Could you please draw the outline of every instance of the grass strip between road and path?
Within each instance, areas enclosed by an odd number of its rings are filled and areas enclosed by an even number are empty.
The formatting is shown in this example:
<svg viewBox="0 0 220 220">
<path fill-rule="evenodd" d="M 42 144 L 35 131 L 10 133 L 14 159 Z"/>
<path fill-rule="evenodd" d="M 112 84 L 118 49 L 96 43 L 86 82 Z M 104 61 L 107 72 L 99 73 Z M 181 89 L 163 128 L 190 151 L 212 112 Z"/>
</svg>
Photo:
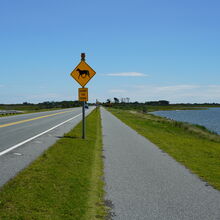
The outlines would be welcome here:
<svg viewBox="0 0 220 220">
<path fill-rule="evenodd" d="M 101 123 L 100 112 L 97 107 L 86 119 L 86 140 L 81 139 L 82 123 L 79 124 L 45 152 L 29 166 L 18 174 L 17 176 L 4 185 L 0 192 L 0 219 L 22 219 L 26 220 L 33 219 L 49 220 L 64 219 L 83 219 L 87 220 L 98 219 L 104 219 L 106 212 L 104 204 L 104 184 L 103 177 L 102 144 Z"/>
<path fill-rule="evenodd" d="M 144 114 L 139 112 L 128 110 L 123 110 L 111 108 L 107 109 L 126 124 L 135 130 L 140 134 L 148 139 L 155 144 L 162 150 L 170 155 L 179 162 L 196 174 L 201 178 L 206 181 L 220 191 L 220 136 L 209 131 L 205 128 L 201 126 L 193 125 L 188 123 L 184 123 L 171 120 L 150 114 Z"/>
</svg>

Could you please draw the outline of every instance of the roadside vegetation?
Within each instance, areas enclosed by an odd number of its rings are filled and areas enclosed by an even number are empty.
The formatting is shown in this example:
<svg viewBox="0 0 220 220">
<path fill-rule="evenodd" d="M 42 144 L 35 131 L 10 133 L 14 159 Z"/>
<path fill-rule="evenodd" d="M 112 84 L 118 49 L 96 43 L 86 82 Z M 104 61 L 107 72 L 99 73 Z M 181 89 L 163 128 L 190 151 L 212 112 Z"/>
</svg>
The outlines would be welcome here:
<svg viewBox="0 0 220 220">
<path fill-rule="evenodd" d="M 195 110 L 200 109 L 198 110 L 214 107 L 220 107 L 220 103 L 194 103 L 192 104 L 188 103 L 170 104 L 169 101 L 165 100 L 154 101 L 138 102 L 129 102 L 129 98 L 122 98 L 121 101 L 117 98 L 115 96 L 114 101 L 108 98 L 107 101 L 101 104 L 106 107 L 111 107 L 119 109 L 128 110 L 135 110 L 140 111 L 145 113 L 154 111 L 173 110 Z"/>
<path fill-rule="evenodd" d="M 170 104 L 169 101 L 164 100 L 156 101 L 149 101 L 142 103 L 135 101 L 137 102 L 129 102 L 129 98 L 122 98 L 121 103 L 119 99 L 115 97 L 113 102 L 111 99 L 107 99 L 107 101 L 102 103 L 98 102 L 97 104 L 101 104 L 106 107 L 112 107 L 120 109 L 129 110 L 134 110 L 140 111 L 145 113 L 154 111 L 171 110 L 187 110 L 206 109 L 212 107 L 220 107 L 220 104 L 216 103 L 202 103 L 200 104 L 196 103 L 192 104 L 188 103 L 184 104 L 185 103 L 175 104 Z M 3 117 L 13 115 L 31 113 L 47 111 L 58 110 L 65 108 L 69 108 L 78 107 L 82 104 L 78 101 L 67 101 L 53 102 L 46 101 L 41 103 L 36 104 L 25 102 L 21 104 L 0 104 L 0 117 Z M 1 110 L 13 110 L 22 111 L 19 113 L 1 114 Z M 94 105 L 96 104 L 94 103 L 90 103 L 88 104 Z"/>
<path fill-rule="evenodd" d="M 36 219 L 54 220 L 59 219 L 83 219 L 88 220 L 99 219 L 103 219 L 106 214 L 103 198 L 104 196 L 104 191 L 103 189 L 104 183 L 102 179 L 103 173 L 102 150 L 101 122 L 99 109 L 95 109 L 87 118 L 86 136 L 86 140 L 81 140 L 81 123 L 46 151 L 35 161 L 28 167 L 21 172 L 13 179 L 3 186 L 0 190 L 0 219 L 25 219 L 23 220 Z"/>
<path fill-rule="evenodd" d="M 17 112 L 16 111 L 14 112 L 7 112 L 5 113 L 6 112 L 2 113 L 0 110 L 0 117 L 4 117 L 18 115 L 32 113 L 43 112 L 57 110 L 61 110 L 61 108 L 54 108 L 50 109 L 45 109 L 33 110 L 29 110 Z"/>
<path fill-rule="evenodd" d="M 32 113 L 49 111 L 58 110 L 66 108 L 70 108 L 77 107 L 81 106 L 81 103 L 78 101 L 62 101 L 60 102 L 44 102 L 36 104 L 25 102 L 21 104 L 0 104 L 0 117 L 12 116 L 13 115 L 23 114 Z M 6 111 L 4 110 L 8 111 L 7 113 L 1 111 Z M 20 111 L 18 112 L 15 111 Z"/>
<path fill-rule="evenodd" d="M 48 109 L 65 108 L 77 107 L 81 105 L 79 101 L 69 101 L 51 102 L 48 101 L 44 102 L 36 104 L 32 103 L 24 102 L 21 104 L 0 104 L 0 110 L 13 110 L 28 111 L 35 110 Z"/>
<path fill-rule="evenodd" d="M 112 108 L 107 109 L 129 126 L 158 146 L 161 150 L 167 153 L 194 173 L 214 187 L 220 190 L 220 136 L 206 129 L 205 127 L 171 120 L 150 114 L 142 113 L 135 110 L 124 110 Z"/>
</svg>

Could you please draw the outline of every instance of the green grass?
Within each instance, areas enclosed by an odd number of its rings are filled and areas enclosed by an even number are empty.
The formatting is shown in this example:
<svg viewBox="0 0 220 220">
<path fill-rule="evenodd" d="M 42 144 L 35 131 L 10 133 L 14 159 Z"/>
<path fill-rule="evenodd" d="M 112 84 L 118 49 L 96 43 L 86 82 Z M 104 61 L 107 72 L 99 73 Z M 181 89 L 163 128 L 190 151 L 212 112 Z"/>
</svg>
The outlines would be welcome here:
<svg viewBox="0 0 220 220">
<path fill-rule="evenodd" d="M 194 105 L 196 106 L 188 105 L 175 105 L 157 106 L 141 104 L 114 104 L 113 102 L 112 106 L 113 108 L 125 110 L 134 110 L 134 109 L 138 111 L 145 112 L 161 111 L 174 110 L 204 110 L 209 108 L 210 107 L 220 107 L 218 106 L 204 106 Z"/>
<path fill-rule="evenodd" d="M 115 109 L 111 108 L 110 111 L 116 116 L 139 133 L 148 139 L 170 155 L 204 180 L 216 188 L 220 190 L 220 136 L 216 134 L 209 131 L 203 127 L 174 121 L 156 116 L 148 114 L 143 114 L 135 111 L 123 110 Z"/>
<path fill-rule="evenodd" d="M 171 105 L 167 106 L 150 106 L 148 107 L 147 105 L 147 110 L 148 112 L 159 111 L 175 110 L 203 110 L 208 109 L 208 107 L 200 106 L 202 107 L 194 106 L 195 107 L 189 106 L 182 106 L 174 105 Z"/>
<path fill-rule="evenodd" d="M 104 183 L 102 180 L 103 173 L 102 150 L 101 122 L 100 117 L 100 113 L 97 108 L 87 117 L 86 140 L 81 140 L 81 123 L 57 142 L 28 167 L 21 172 L 13 179 L 6 184 L 0 191 L 0 219 L 7 219 L 12 220 L 17 219 L 21 220 L 38 219 L 43 220 L 70 219 L 74 219 L 78 220 L 83 219 L 88 220 L 104 218 L 105 214 L 105 209 L 103 200 L 104 192 L 103 187 Z"/>
</svg>

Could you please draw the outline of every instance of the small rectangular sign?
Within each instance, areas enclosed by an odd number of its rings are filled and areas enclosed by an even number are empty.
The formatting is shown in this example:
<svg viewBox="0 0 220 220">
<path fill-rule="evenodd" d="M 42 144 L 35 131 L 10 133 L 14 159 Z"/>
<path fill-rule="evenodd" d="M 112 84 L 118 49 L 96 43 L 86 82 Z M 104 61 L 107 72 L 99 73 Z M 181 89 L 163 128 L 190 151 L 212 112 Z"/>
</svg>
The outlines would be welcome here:
<svg viewBox="0 0 220 220">
<path fill-rule="evenodd" d="M 78 95 L 79 101 L 88 101 L 88 88 L 79 88 L 78 91 Z"/>
</svg>

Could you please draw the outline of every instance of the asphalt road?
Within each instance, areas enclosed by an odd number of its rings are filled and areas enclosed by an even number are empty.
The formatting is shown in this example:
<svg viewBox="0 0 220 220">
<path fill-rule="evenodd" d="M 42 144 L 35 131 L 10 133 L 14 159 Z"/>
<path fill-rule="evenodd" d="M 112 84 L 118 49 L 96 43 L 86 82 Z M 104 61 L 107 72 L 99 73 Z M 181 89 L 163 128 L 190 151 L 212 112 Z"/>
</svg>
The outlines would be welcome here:
<svg viewBox="0 0 220 220">
<path fill-rule="evenodd" d="M 105 164 L 106 201 L 112 209 L 110 214 L 112 219 L 131 220 L 220 220 L 220 192 L 214 189 L 205 182 L 201 181 L 199 178 L 169 156 L 145 138 L 140 135 L 135 131 L 123 123 L 110 113 L 103 109 L 101 109 L 102 118 L 103 136 Z"/>
<path fill-rule="evenodd" d="M 82 118 L 81 112 L 82 112 L 81 108 L 74 108 L 72 109 L 68 109 L 53 111 L 35 113 L 31 114 L 27 114 L 5 117 L 0 118 L 0 187 L 4 184 L 11 178 L 24 168 L 40 155 L 40 154 L 54 143 L 67 132 L 71 130 Z M 94 107 L 91 107 L 86 111 L 86 115 L 90 113 Z"/>
</svg>

